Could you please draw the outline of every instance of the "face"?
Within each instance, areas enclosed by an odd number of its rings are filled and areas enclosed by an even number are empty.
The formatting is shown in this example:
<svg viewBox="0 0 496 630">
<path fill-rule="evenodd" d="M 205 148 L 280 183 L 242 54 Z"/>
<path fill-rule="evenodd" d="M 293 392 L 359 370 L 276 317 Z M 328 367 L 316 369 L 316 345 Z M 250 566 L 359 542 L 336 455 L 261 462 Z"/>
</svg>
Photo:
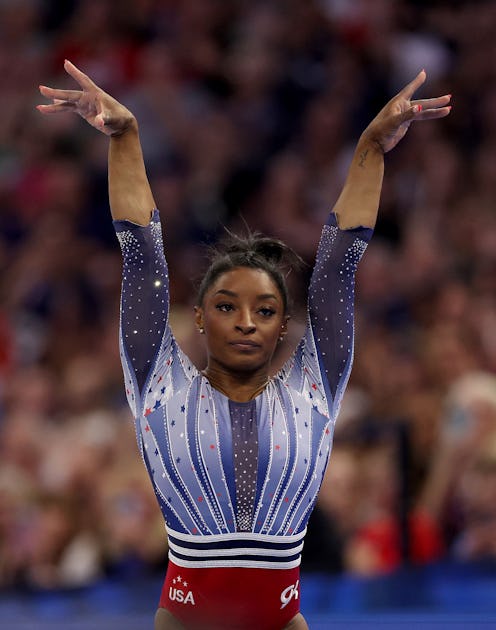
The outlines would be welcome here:
<svg viewBox="0 0 496 630">
<path fill-rule="evenodd" d="M 208 357 L 208 367 L 237 372 L 253 372 L 267 370 L 280 337 L 286 333 L 287 318 L 285 314 L 283 300 L 279 290 L 269 274 L 262 270 L 243 267 L 239 267 L 220 275 L 206 293 L 202 305 L 196 308 L 196 325 L 205 332 Z"/>
</svg>

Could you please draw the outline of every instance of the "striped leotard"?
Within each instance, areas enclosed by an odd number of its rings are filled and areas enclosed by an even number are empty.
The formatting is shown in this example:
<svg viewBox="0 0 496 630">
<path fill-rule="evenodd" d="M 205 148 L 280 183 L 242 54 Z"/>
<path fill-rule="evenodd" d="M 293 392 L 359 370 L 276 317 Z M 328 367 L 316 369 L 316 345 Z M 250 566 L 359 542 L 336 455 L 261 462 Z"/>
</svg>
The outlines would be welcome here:
<svg viewBox="0 0 496 630">
<path fill-rule="evenodd" d="M 278 619 L 263 627 L 252 617 L 246 626 L 257 622 L 259 628 L 281 628 L 298 609 L 298 569 L 307 523 L 319 490 L 331 450 L 334 423 L 352 365 L 354 325 L 353 320 L 354 282 L 356 268 L 372 232 L 369 228 L 339 230 L 333 213 L 323 229 L 309 289 L 307 329 L 295 352 L 260 395 L 246 403 L 234 402 L 213 387 L 178 347 L 168 324 L 168 273 L 163 248 L 159 215 L 156 210 L 149 225 L 144 227 L 125 221 L 114 222 L 124 257 L 121 309 L 120 349 L 128 401 L 135 419 L 137 441 L 165 520 L 169 543 L 168 589 L 160 602 L 188 623 L 188 611 L 198 611 L 201 595 L 184 575 L 205 575 L 199 569 L 260 571 L 259 575 L 269 575 L 276 586 Z M 233 621 L 224 627 L 237 628 Z M 217 620 L 211 627 L 222 627 Z"/>
</svg>

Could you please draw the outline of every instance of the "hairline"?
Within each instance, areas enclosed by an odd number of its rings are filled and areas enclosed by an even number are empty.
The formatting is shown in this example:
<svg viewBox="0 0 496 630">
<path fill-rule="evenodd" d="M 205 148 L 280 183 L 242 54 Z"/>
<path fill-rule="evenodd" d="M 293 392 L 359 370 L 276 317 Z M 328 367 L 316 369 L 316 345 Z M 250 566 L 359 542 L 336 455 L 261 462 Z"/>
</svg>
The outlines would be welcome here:
<svg viewBox="0 0 496 630">
<path fill-rule="evenodd" d="M 261 265 L 257 264 L 236 264 L 223 269 L 220 264 L 221 269 L 215 273 L 209 285 L 205 287 L 200 297 L 200 290 L 198 294 L 197 306 L 202 306 L 206 294 L 213 285 L 221 276 L 234 270 L 243 268 L 256 270 L 265 273 L 272 280 L 278 291 L 284 309 L 284 313 L 288 315 L 289 307 L 289 292 L 285 284 L 281 273 L 281 279 L 278 283 L 277 276 L 278 269 L 276 268 L 272 270 Z M 210 270 L 210 268 L 204 275 L 200 284 L 201 287 Z M 281 288 L 280 281 L 285 290 L 284 292 Z M 230 261 L 225 262 L 229 265 Z M 269 263 L 266 267 L 270 267 Z"/>
</svg>

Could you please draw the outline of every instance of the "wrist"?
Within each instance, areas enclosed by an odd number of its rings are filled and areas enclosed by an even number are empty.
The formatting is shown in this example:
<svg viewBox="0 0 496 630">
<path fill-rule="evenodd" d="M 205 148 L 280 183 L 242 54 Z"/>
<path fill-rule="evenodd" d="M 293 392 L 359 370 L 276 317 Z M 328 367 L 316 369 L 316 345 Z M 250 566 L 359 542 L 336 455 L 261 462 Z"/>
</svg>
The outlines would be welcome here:
<svg viewBox="0 0 496 630">
<path fill-rule="evenodd" d="M 382 145 L 376 137 L 366 128 L 362 133 L 357 144 L 357 151 L 363 152 L 364 151 L 368 151 L 372 153 L 375 153 L 381 156 L 384 156 L 385 152 Z"/>
<path fill-rule="evenodd" d="M 111 138 L 115 138 L 117 139 L 127 135 L 137 135 L 139 130 L 137 119 L 131 113 L 123 122 L 121 128 L 113 132 L 110 136 Z"/>
</svg>

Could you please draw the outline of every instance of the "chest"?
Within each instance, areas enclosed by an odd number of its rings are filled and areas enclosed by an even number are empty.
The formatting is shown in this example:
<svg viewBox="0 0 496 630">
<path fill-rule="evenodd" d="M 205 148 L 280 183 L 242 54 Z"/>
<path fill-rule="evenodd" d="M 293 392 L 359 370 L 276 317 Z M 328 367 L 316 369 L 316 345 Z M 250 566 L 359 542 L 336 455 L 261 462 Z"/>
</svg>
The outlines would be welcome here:
<svg viewBox="0 0 496 630">
<path fill-rule="evenodd" d="M 142 443 L 144 458 L 158 494 L 162 499 L 164 513 L 181 515 L 181 523 L 191 521 L 191 512 L 199 515 L 194 527 L 199 531 L 224 531 L 234 527 L 237 500 L 236 485 L 240 472 L 236 465 L 237 437 L 232 430 L 240 411 L 226 397 L 203 383 L 169 398 L 168 403 L 137 421 L 138 438 Z M 245 409 L 246 420 L 252 420 L 256 431 L 256 458 L 248 460 L 256 466 L 256 488 L 254 492 L 254 529 L 262 533 L 299 531 L 302 527 L 313 504 L 327 464 L 332 440 L 332 425 L 330 419 L 317 411 L 310 400 L 294 392 L 273 385 Z M 193 531 L 193 527 L 182 525 L 185 529 Z M 202 528 L 197 526 L 203 520 Z"/>
<path fill-rule="evenodd" d="M 256 434 L 257 451 L 256 456 L 261 470 L 269 466 L 281 473 L 287 468 L 306 467 L 310 461 L 318 462 L 323 457 L 326 461 L 332 437 L 332 425 L 329 419 L 317 411 L 311 400 L 298 393 L 288 391 L 283 387 L 272 386 L 250 403 L 234 403 L 208 385 L 202 384 L 174 396 L 161 408 L 145 419 L 145 434 L 153 432 L 155 446 L 167 460 L 171 460 L 176 464 L 186 459 L 194 468 L 196 462 L 201 461 L 210 471 L 219 467 L 230 472 L 234 456 L 234 445 L 239 439 L 239 423 L 250 426 Z"/>
</svg>

